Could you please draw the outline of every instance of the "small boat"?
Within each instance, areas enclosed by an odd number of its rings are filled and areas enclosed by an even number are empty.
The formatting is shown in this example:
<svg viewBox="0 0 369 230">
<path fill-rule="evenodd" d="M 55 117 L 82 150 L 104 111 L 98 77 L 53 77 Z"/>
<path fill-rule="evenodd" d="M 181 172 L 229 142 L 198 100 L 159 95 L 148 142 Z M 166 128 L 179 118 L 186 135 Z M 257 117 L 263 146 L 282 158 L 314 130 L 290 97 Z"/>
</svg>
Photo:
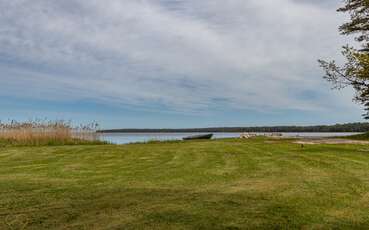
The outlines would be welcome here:
<svg viewBox="0 0 369 230">
<path fill-rule="evenodd" d="M 211 139 L 213 136 L 213 134 L 200 134 L 202 135 L 197 135 L 185 137 L 184 136 L 183 140 L 196 140 L 207 139 Z"/>
</svg>

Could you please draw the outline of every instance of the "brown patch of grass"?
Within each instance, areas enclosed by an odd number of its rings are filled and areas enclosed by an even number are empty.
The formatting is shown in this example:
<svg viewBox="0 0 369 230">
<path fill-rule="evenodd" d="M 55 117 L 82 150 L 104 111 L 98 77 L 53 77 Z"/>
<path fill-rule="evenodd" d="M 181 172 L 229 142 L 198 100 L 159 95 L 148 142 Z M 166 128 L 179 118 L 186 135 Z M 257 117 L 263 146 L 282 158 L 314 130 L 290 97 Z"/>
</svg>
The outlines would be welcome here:
<svg viewBox="0 0 369 230">
<path fill-rule="evenodd" d="M 298 141 L 296 141 L 293 143 L 300 144 L 312 145 L 327 144 L 358 144 L 365 145 L 369 144 L 369 141 L 352 140 L 348 139 L 343 139 L 325 138 L 321 138 L 317 139 L 302 139 Z"/>
<path fill-rule="evenodd" d="M 230 186 L 226 189 L 226 193 L 232 193 L 245 192 L 245 191 L 262 193 L 265 192 L 267 193 L 278 189 L 288 185 L 288 183 L 283 181 L 266 179 L 244 179 L 246 180 L 242 180 L 238 181 Z"/>
</svg>

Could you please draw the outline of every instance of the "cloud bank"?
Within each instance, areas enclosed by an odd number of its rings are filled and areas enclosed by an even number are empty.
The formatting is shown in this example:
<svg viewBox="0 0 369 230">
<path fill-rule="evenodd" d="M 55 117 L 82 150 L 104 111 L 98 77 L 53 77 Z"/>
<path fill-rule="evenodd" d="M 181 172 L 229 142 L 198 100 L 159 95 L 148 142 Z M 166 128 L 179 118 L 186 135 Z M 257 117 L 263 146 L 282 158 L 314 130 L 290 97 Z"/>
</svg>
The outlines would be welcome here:
<svg viewBox="0 0 369 230">
<path fill-rule="evenodd" d="M 343 94 L 337 99 L 335 94 L 329 92 L 329 86 L 321 79 L 322 73 L 316 62 L 317 58 L 337 57 L 339 47 L 347 42 L 338 36 L 337 27 L 345 18 L 335 12 L 336 2 L 328 1 L 322 5 L 320 1 L 264 0 L 113 0 L 108 1 L 94 0 L 11 0 L 0 0 L 0 95 L 68 101 L 89 99 L 118 106 L 127 105 L 149 108 L 164 108 L 169 111 L 204 111 L 224 106 L 238 109 L 265 110 L 272 111 L 276 109 L 321 110 L 333 107 L 351 106 L 350 101 L 351 94 Z"/>
</svg>

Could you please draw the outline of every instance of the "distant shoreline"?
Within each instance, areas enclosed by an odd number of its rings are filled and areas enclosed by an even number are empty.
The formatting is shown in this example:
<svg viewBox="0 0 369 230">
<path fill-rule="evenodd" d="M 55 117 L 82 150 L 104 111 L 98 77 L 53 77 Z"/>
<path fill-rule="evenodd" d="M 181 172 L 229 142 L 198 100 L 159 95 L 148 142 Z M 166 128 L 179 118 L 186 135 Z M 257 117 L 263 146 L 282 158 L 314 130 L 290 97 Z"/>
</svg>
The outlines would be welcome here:
<svg viewBox="0 0 369 230">
<path fill-rule="evenodd" d="M 309 133 L 318 132 L 357 132 L 357 133 L 369 131 L 369 123 L 348 123 L 344 124 L 326 125 L 304 126 L 270 126 L 248 127 L 224 127 L 202 128 L 171 129 L 116 129 L 98 130 L 97 133 L 210 133 L 221 133 L 223 132 L 228 133 L 251 132 L 291 132 L 289 133 L 298 132 L 305 132 Z"/>
</svg>

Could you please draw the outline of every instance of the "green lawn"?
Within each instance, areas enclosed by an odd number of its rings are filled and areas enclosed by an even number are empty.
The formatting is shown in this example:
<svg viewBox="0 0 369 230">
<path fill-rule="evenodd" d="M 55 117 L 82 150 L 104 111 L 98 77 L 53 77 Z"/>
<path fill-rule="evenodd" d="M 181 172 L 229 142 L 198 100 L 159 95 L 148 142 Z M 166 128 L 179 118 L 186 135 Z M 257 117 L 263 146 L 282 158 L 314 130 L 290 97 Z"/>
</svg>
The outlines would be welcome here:
<svg viewBox="0 0 369 230">
<path fill-rule="evenodd" d="M 286 140 L 282 141 L 262 139 L 254 140 L 228 140 L 140 144 L 120 146 L 108 145 L 82 146 L 12 147 L 0 147 L 0 229 L 256 229 L 369 229 L 369 145 L 307 145 L 303 148 Z"/>
<path fill-rule="evenodd" d="M 369 139 L 369 132 L 366 132 L 366 133 L 355 135 L 345 137 L 346 139 L 357 140 L 363 140 L 368 141 Z"/>
</svg>

